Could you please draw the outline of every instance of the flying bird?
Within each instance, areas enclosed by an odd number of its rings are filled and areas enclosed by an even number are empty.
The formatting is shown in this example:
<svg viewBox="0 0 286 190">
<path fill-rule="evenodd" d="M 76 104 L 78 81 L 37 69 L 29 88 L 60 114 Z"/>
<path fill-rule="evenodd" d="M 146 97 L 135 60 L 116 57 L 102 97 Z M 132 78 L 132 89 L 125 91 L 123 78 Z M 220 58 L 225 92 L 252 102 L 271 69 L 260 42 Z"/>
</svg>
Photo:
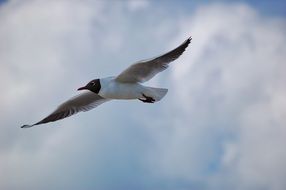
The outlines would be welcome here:
<svg viewBox="0 0 286 190">
<path fill-rule="evenodd" d="M 114 99 L 137 99 L 145 103 L 153 103 L 161 100 L 167 93 L 168 89 L 162 88 L 157 88 L 145 86 L 141 84 L 149 80 L 157 74 L 167 68 L 169 63 L 177 59 L 183 53 L 190 43 L 192 39 L 190 36 L 189 38 L 176 48 L 164 54 L 157 57 L 137 62 L 130 66 L 116 77 L 111 77 L 95 79 L 86 84 L 85 86 L 78 88 L 78 90 L 85 90 L 87 91 L 74 97 L 63 103 L 52 113 L 37 123 L 30 125 L 24 125 L 20 128 L 28 128 L 37 125 L 55 121 L 68 117 L 82 111 L 88 111 L 107 101 Z"/>
</svg>

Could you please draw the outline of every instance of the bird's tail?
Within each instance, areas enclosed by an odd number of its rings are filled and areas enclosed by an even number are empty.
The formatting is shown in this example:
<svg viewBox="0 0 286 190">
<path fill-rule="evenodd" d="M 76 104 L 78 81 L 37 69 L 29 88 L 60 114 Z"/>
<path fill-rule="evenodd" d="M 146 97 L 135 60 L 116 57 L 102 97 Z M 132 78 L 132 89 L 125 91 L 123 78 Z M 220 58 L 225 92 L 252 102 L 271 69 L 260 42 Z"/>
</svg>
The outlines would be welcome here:
<svg viewBox="0 0 286 190">
<path fill-rule="evenodd" d="M 148 93 L 151 97 L 155 99 L 155 102 L 159 101 L 167 94 L 168 90 L 168 89 L 161 88 L 147 87 L 148 91 Z"/>
</svg>

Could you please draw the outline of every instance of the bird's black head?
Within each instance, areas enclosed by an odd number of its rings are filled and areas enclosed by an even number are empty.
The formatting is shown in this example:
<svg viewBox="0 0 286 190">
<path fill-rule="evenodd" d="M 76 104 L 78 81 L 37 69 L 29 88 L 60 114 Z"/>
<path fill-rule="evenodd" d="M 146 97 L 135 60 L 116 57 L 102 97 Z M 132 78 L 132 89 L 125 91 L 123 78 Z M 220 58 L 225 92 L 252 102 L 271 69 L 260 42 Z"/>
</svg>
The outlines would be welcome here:
<svg viewBox="0 0 286 190">
<path fill-rule="evenodd" d="M 97 94 L 98 94 L 101 88 L 100 79 L 95 79 L 91 81 L 85 86 L 77 89 L 80 90 L 89 90 Z"/>
</svg>

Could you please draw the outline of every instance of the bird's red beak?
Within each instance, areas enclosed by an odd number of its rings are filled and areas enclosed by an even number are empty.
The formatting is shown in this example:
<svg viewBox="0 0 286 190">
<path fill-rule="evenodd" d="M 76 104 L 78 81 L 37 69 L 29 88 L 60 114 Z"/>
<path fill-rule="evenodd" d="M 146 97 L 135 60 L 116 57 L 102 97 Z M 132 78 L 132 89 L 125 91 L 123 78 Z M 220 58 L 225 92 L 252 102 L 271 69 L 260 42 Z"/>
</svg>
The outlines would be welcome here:
<svg viewBox="0 0 286 190">
<path fill-rule="evenodd" d="M 77 89 L 78 91 L 87 89 L 85 85 L 84 87 L 81 87 Z"/>
</svg>

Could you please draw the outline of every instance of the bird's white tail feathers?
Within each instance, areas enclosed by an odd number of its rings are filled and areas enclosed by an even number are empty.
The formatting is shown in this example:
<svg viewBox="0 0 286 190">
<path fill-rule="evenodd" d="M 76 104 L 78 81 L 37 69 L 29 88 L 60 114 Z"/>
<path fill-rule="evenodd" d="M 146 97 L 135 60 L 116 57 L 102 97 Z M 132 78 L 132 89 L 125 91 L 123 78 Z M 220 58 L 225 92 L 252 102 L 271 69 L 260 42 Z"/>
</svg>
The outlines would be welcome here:
<svg viewBox="0 0 286 190">
<path fill-rule="evenodd" d="M 156 102 L 159 101 L 167 94 L 168 90 L 169 89 L 159 88 L 147 87 L 149 93 L 148 93 L 151 97 L 155 99 Z"/>
</svg>

